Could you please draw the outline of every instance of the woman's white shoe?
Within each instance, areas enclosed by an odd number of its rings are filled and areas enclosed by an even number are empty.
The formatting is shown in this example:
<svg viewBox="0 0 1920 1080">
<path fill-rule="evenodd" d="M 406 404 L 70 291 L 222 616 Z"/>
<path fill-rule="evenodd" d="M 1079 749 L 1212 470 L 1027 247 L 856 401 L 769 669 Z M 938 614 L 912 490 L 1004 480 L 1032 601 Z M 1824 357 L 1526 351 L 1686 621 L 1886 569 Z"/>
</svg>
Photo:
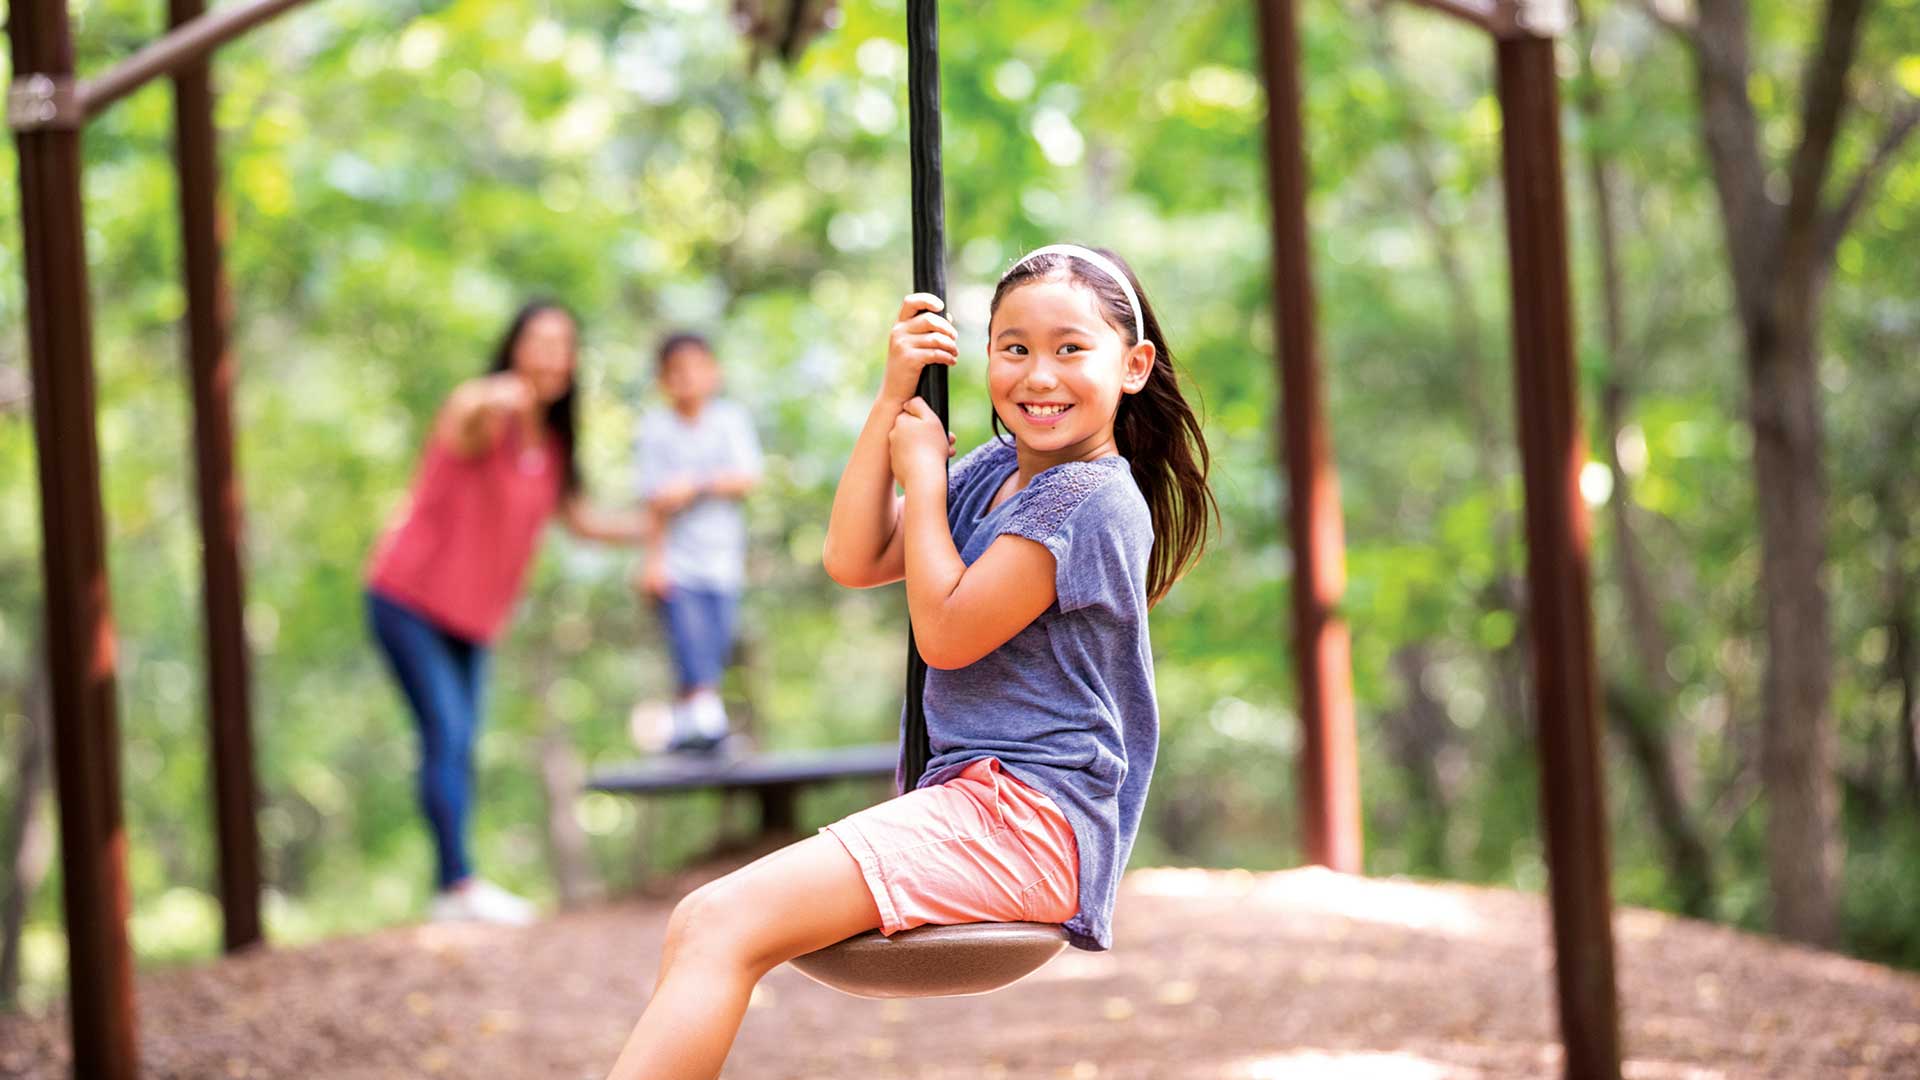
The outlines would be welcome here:
<svg viewBox="0 0 1920 1080">
<path fill-rule="evenodd" d="M 479 922 L 515 926 L 529 925 L 537 919 L 537 910 L 531 902 L 482 879 L 473 879 L 452 889 L 439 893 L 430 904 L 429 917 L 431 922 Z"/>
</svg>

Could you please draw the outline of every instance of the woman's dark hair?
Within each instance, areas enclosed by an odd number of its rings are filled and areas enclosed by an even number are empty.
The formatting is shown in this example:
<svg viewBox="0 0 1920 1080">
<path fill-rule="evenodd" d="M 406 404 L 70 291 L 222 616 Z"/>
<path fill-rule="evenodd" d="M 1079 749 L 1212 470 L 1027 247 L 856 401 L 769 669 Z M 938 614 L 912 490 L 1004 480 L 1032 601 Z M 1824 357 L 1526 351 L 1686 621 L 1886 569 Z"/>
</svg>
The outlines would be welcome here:
<svg viewBox="0 0 1920 1080">
<path fill-rule="evenodd" d="M 658 346 L 656 354 L 657 373 L 664 374 L 669 361 L 676 352 L 685 347 L 697 347 L 711 356 L 713 351 L 710 341 L 704 334 L 691 331 L 676 331 L 665 337 Z"/>
<path fill-rule="evenodd" d="M 1125 272 L 1139 300 L 1146 338 L 1156 347 L 1153 364 L 1142 390 L 1122 397 L 1113 423 L 1116 442 L 1149 506 L 1154 536 L 1147 576 L 1149 605 L 1157 604 L 1197 560 L 1208 542 L 1209 522 L 1218 522 L 1219 509 L 1207 482 L 1211 459 L 1197 415 L 1182 395 L 1172 355 L 1153 310 L 1130 266 L 1111 250 L 1093 248 Z M 992 300 L 993 313 L 1011 291 L 1061 273 L 1099 298 L 1105 320 L 1117 330 L 1128 349 L 1137 344 L 1134 313 L 1120 284 L 1092 263 L 1065 253 L 1045 253 L 1017 265 L 1001 279 Z M 997 413 L 993 421 L 996 432 L 1001 430 Z"/>
<path fill-rule="evenodd" d="M 566 392 L 547 407 L 545 423 L 560 443 L 563 463 L 563 493 L 570 496 L 579 493 L 583 486 L 576 456 L 576 412 L 577 358 L 575 376 L 571 376 Z M 518 310 L 495 350 L 489 368 L 489 373 L 498 373 L 511 369 L 517 345 L 529 322 L 542 312 L 553 311 L 566 316 L 572 322 L 577 336 L 580 324 L 573 312 L 558 301 L 541 298 L 529 301 Z"/>
</svg>

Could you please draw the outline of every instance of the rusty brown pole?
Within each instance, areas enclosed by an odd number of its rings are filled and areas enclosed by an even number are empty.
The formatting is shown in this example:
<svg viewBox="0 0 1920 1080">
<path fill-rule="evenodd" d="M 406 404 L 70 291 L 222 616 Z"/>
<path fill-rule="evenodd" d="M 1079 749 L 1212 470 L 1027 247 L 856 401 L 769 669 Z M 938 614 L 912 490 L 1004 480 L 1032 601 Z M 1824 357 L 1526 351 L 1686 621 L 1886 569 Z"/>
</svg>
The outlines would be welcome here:
<svg viewBox="0 0 1920 1080">
<path fill-rule="evenodd" d="M 1489 31 L 1497 32 L 1501 29 L 1504 12 L 1497 0 L 1412 0 L 1412 2 Z"/>
<path fill-rule="evenodd" d="M 81 177 L 80 117 L 73 91 L 74 60 L 66 0 L 14 0 L 10 16 L 14 81 L 7 112 L 18 146 L 29 352 L 41 505 L 46 641 L 62 857 L 64 915 L 68 941 L 70 1020 L 74 1075 L 92 1080 L 131 1080 L 138 1073 L 128 927 L 129 903 L 115 708 L 115 640 L 110 611 L 97 443 Z"/>
<path fill-rule="evenodd" d="M 1498 91 L 1503 113 L 1503 166 L 1510 259 L 1517 413 L 1525 492 L 1530 621 L 1536 685 L 1536 723 L 1555 947 L 1557 990 L 1567 1078 L 1574 1080 L 1619 1080 L 1620 1066 L 1609 877 L 1610 858 L 1600 750 L 1588 559 L 1588 522 L 1578 483 L 1586 455 L 1578 413 L 1558 92 L 1553 39 L 1519 32 L 1497 41 Z"/>
<path fill-rule="evenodd" d="M 1343 528 L 1338 486 L 1323 403 L 1307 221 L 1308 176 L 1301 111 L 1296 0 L 1257 0 L 1268 105 L 1267 139 L 1278 372 L 1282 390 L 1282 439 L 1289 490 L 1288 523 L 1293 552 L 1293 632 L 1303 734 L 1301 793 L 1303 844 L 1309 862 L 1350 873 L 1362 870 L 1362 834 L 1348 632 L 1338 610 L 1345 584 Z"/>
<path fill-rule="evenodd" d="M 77 94 L 85 117 L 90 120 L 152 79 L 178 72 L 211 54 L 215 49 L 284 12 L 311 0 L 242 0 L 185 23 L 178 23 L 165 35 L 149 43 L 106 72 L 77 84 Z"/>
<path fill-rule="evenodd" d="M 232 398 L 237 369 L 230 347 L 231 300 L 222 265 L 223 227 L 218 206 L 219 175 L 209 59 L 203 59 L 175 72 L 176 152 L 187 301 L 185 349 L 192 390 L 203 570 L 211 775 L 225 948 L 233 952 L 262 940 L 259 899 L 261 888 L 249 698 L 249 664 L 243 624 L 242 495 L 236 467 Z M 205 0 L 169 0 L 170 22 L 176 28 L 203 14 Z"/>
</svg>

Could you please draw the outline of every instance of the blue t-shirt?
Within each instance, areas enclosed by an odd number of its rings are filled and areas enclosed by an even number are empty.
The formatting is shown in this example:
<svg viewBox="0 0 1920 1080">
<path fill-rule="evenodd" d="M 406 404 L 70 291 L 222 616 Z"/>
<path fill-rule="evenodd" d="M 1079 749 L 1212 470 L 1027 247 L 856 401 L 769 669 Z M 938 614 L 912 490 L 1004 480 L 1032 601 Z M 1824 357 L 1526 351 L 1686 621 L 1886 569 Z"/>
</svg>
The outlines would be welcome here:
<svg viewBox="0 0 1920 1080">
<path fill-rule="evenodd" d="M 1147 619 L 1147 567 L 1153 539 L 1150 512 L 1125 459 L 1117 456 L 1050 467 L 991 513 L 986 507 L 1018 464 L 1013 444 L 995 439 L 971 452 L 954 467 L 949 478 L 948 519 L 962 561 L 970 565 L 1003 533 L 1043 544 L 1056 558 L 1056 603 L 1006 643 L 964 669 L 928 671 L 924 700 L 933 757 L 920 787 L 944 782 L 981 757 L 997 757 L 1010 773 L 1052 799 L 1073 826 L 1079 853 L 1079 912 L 1065 925 L 1075 946 L 1091 950 L 1108 949 L 1116 889 L 1136 836 L 1157 751 L 1158 721 Z"/>
</svg>

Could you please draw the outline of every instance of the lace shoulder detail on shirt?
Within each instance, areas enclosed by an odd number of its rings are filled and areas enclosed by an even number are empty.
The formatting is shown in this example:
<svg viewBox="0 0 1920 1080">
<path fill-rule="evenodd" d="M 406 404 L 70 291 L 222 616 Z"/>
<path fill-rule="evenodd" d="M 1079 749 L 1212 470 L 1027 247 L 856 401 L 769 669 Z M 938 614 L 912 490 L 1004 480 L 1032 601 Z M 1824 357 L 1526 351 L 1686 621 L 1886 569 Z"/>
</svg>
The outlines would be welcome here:
<svg viewBox="0 0 1920 1080">
<path fill-rule="evenodd" d="M 975 480 L 982 470 L 991 470 L 997 462 L 1001 462 L 1014 456 L 1016 452 L 1010 441 L 995 437 L 970 451 L 956 462 L 950 470 L 948 488 L 950 500 L 967 489 L 967 485 Z"/>
<path fill-rule="evenodd" d="M 1021 501 L 1009 517 L 1004 531 L 1042 542 L 1058 533 L 1075 511 L 1096 492 L 1107 485 L 1129 475 L 1129 466 L 1123 458 L 1109 457 L 1092 461 L 1072 462 L 1054 467 L 1037 476 L 1021 494 Z"/>
</svg>

